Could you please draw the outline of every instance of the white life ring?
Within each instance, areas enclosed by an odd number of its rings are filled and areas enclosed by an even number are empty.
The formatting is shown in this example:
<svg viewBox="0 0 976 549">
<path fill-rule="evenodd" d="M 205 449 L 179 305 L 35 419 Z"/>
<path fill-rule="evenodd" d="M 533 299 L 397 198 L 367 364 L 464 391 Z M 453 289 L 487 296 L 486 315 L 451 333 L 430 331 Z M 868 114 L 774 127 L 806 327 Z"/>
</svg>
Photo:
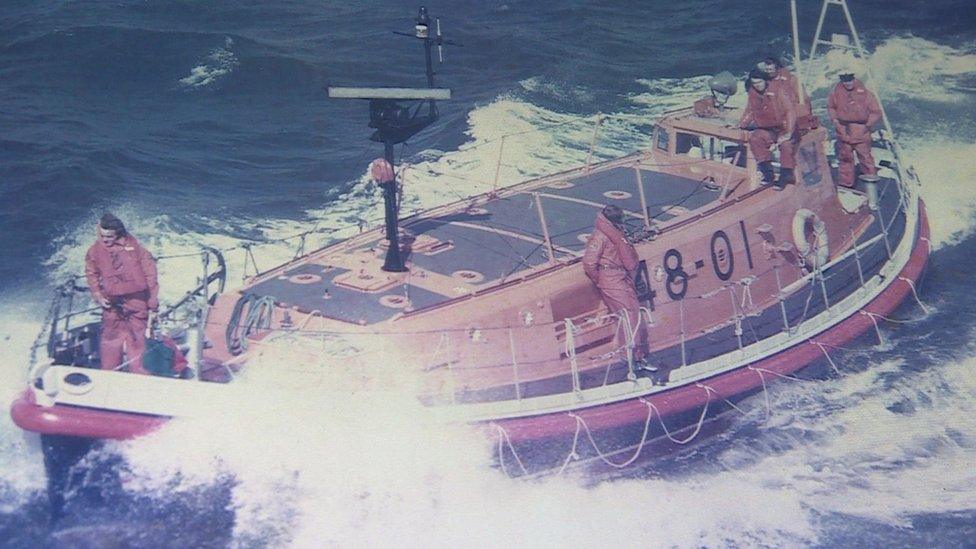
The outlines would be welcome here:
<svg viewBox="0 0 976 549">
<path fill-rule="evenodd" d="M 802 208 L 796 212 L 793 220 L 792 229 L 793 239 L 800 257 L 803 261 L 805 267 L 812 271 L 822 267 L 827 263 L 829 256 L 828 238 L 826 224 L 820 219 L 816 213 L 806 208 Z"/>
</svg>

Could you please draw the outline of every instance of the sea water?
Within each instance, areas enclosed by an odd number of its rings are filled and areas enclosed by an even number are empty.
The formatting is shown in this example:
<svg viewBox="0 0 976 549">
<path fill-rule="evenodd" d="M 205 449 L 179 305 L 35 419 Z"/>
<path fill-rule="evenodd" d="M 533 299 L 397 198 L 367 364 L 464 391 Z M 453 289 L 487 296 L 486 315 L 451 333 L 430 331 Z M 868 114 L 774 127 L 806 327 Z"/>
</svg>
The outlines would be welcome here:
<svg viewBox="0 0 976 549">
<path fill-rule="evenodd" d="M 143 440 L 108 444 L 89 458 L 86 476 L 72 480 L 64 520 L 48 526 L 43 464 L 37 441 L 0 413 L 0 546 L 67 546 L 602 546 L 969 545 L 976 536 L 976 298 L 971 290 L 976 252 L 976 10 L 970 1 L 850 3 L 871 57 L 869 86 L 881 95 L 907 159 L 918 171 L 932 226 L 933 258 L 919 295 L 931 312 L 907 305 L 882 330 L 887 344 L 832 353 L 841 374 L 813 382 L 779 381 L 728 416 L 727 427 L 680 452 L 621 471 L 571 471 L 558 478 L 514 481 L 492 465 L 490 442 L 467 427 L 436 423 L 415 400 L 394 394 L 329 395 L 269 383 L 290 361 L 287 352 L 266 354 L 242 385 L 249 398 L 206 419 L 178 420 Z M 400 2 L 110 2 L 14 1 L 0 13 L 0 246 L 0 342 L 6 362 L 0 375 L 0 402 L 5 409 L 24 387 L 29 353 L 54 285 L 79 272 L 99 214 L 114 211 L 157 256 L 180 256 L 207 245 L 226 250 L 232 286 L 245 274 L 241 244 L 273 241 L 316 227 L 307 247 L 318 246 L 382 222 L 382 209 L 365 167 L 382 149 L 368 140 L 364 103 L 325 99 L 324 85 L 423 85 L 421 47 L 390 30 L 410 32 L 416 6 Z M 788 3 L 765 0 L 748 5 L 724 0 L 709 2 L 440 2 L 427 5 L 459 47 L 446 47 L 437 83 L 455 90 L 439 121 L 396 153 L 406 163 L 404 211 L 427 208 L 586 162 L 598 112 L 603 119 L 592 157 L 601 160 L 646 147 L 654 118 L 703 95 L 708 76 L 727 69 L 740 76 L 765 55 L 789 53 Z M 807 67 L 806 81 L 819 110 L 838 72 L 865 69 L 848 55 L 833 54 Z M 164 299 L 175 300 L 200 274 L 198 257 L 176 257 L 159 262 Z M 260 268 L 292 258 L 295 241 L 257 247 Z M 818 2 L 800 2 L 801 30 L 813 31 Z"/>
</svg>

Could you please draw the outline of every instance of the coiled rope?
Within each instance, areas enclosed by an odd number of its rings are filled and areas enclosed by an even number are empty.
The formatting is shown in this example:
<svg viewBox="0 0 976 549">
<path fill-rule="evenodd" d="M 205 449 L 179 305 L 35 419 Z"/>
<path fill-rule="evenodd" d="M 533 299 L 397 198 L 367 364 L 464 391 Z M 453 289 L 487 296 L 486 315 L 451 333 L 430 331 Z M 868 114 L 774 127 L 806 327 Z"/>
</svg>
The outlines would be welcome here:
<svg viewBox="0 0 976 549">
<path fill-rule="evenodd" d="M 240 355 L 248 349 L 248 337 L 257 331 L 270 329 L 273 313 L 275 306 L 274 298 L 270 296 L 259 297 L 254 294 L 245 294 L 236 302 L 227 325 L 225 334 L 227 348 L 232 355 Z M 241 325 L 241 318 L 246 307 L 247 313 Z"/>
</svg>

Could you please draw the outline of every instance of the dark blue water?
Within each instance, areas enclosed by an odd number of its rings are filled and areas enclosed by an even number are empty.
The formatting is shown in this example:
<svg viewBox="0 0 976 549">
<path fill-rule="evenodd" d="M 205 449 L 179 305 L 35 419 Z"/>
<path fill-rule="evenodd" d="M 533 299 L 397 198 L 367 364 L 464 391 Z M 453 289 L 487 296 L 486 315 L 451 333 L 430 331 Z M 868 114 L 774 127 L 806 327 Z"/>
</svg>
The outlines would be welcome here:
<svg viewBox="0 0 976 549">
<path fill-rule="evenodd" d="M 935 311 L 920 322 L 886 326 L 887 345 L 842 354 L 849 375 L 816 386 L 780 384 L 771 395 L 774 413 L 763 420 L 761 399 L 726 431 L 672 460 L 592 484 L 512 485 L 478 469 L 459 474 L 453 468 L 387 461 L 381 474 L 349 474 L 361 461 L 336 448 L 280 463 L 263 463 L 246 443 L 206 447 L 222 457 L 208 467 L 162 468 L 126 484 L 93 489 L 105 496 L 96 510 L 77 504 L 54 534 L 47 530 L 37 447 L 6 419 L 0 425 L 0 537 L 9 546 L 110 544 L 113 539 L 137 546 L 184 545 L 452 544 L 551 543 L 689 545 L 967 545 L 976 535 L 976 443 L 972 276 L 976 198 L 976 6 L 969 0 L 919 2 L 852 2 L 852 12 L 873 58 L 871 70 L 901 142 L 922 176 L 937 248 L 922 297 Z M 4 394 L 12 398 L 23 382 L 27 352 L 52 284 L 77 271 L 100 213 L 116 211 L 159 256 L 190 251 L 202 243 L 225 248 L 289 235 L 315 224 L 338 228 L 377 218 L 375 192 L 361 183 L 368 161 L 383 151 L 370 141 L 363 102 L 326 99 L 325 85 L 424 85 L 420 44 L 389 31 L 410 31 L 417 5 L 373 0 L 363 3 L 178 1 L 86 2 L 9 0 L 0 14 L 0 248 L 6 256 L 0 263 L 0 343 L 5 349 Z M 705 76 L 727 69 L 739 75 L 766 54 L 790 54 L 787 2 L 511 2 L 429 2 L 429 9 L 462 46 L 446 48 L 437 83 L 455 91 L 437 123 L 397 153 L 418 167 L 408 180 L 406 207 L 425 208 L 485 189 L 494 175 L 499 137 L 508 134 L 502 182 L 579 163 L 586 157 L 595 113 L 608 115 L 596 153 L 603 158 L 641 148 L 654 116 L 701 95 Z M 174 297 L 197 274 L 195 263 L 163 265 L 165 291 Z M 145 452 L 173 453 L 159 441 L 105 452 L 145 466 Z M 827 73 L 836 74 L 842 60 L 812 65 L 814 99 L 823 101 Z M 818 2 L 800 2 L 805 50 L 818 15 Z M 249 426 L 230 417 L 220 431 L 247 433 Z M 266 252 L 266 265 L 290 256 L 286 249 Z M 899 312 L 905 319 L 921 316 L 918 308 Z M 241 256 L 227 253 L 239 270 Z"/>
</svg>

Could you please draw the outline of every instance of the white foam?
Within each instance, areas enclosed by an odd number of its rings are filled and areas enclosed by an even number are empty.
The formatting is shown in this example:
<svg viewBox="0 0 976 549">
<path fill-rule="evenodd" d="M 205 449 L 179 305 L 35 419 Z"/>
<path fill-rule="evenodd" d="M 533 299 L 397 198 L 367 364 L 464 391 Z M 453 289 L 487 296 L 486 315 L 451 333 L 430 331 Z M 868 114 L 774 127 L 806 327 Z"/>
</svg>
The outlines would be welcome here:
<svg viewBox="0 0 976 549">
<path fill-rule="evenodd" d="M 113 212 L 125 222 L 127 231 L 137 238 L 154 256 L 164 258 L 157 262 L 160 284 L 160 298 L 162 302 L 173 302 L 194 286 L 203 273 L 200 256 L 170 257 L 201 253 L 201 245 L 224 249 L 233 248 L 248 240 L 233 237 L 216 230 L 206 233 L 188 233 L 182 230 L 166 215 L 147 215 L 138 206 L 131 204 L 121 204 L 112 208 Z M 96 227 L 100 214 L 93 213 L 90 217 L 72 230 L 63 234 L 54 241 L 56 251 L 45 263 L 47 280 L 52 284 L 59 284 L 71 277 L 83 274 L 85 253 L 96 237 Z M 243 272 L 243 251 L 228 252 L 229 281 L 239 283 Z M 274 259 L 287 259 L 284 251 L 280 251 Z M 85 285 L 83 278 L 79 284 Z"/>
<path fill-rule="evenodd" d="M 649 117 L 659 117 L 669 110 L 688 107 L 696 100 L 709 94 L 708 81 L 711 77 L 704 75 L 681 79 L 675 78 L 637 79 L 636 82 L 648 88 L 648 92 L 632 95 L 629 99 L 635 103 L 646 107 L 647 111 L 641 113 Z M 744 96 L 741 83 L 739 83 L 737 92 L 732 98 L 731 107 Z"/>
<path fill-rule="evenodd" d="M 9 297 L 4 297 L 1 309 L 3 313 L 0 329 L 0 346 L 6 359 L 3 366 L 3 374 L 0 378 L 0 513 L 9 513 L 27 503 L 33 495 L 45 487 L 45 473 L 35 437 L 19 429 L 7 412 L 11 404 L 25 389 L 30 351 L 42 321 L 44 311 L 35 309 L 32 304 L 11 301 Z M 44 353 L 43 347 L 39 352 Z"/>
<path fill-rule="evenodd" d="M 582 103 L 592 102 L 593 98 L 593 94 L 585 88 L 580 86 L 575 86 L 569 87 L 562 83 L 552 81 L 545 78 L 536 76 L 528 78 L 519 82 L 522 88 L 528 91 L 548 96 L 563 101 L 570 101 Z"/>
<path fill-rule="evenodd" d="M 180 85 L 187 88 L 201 88 L 211 84 L 221 77 L 231 72 L 239 63 L 231 48 L 234 42 L 231 38 L 226 37 L 223 46 L 213 49 L 200 64 L 191 69 L 189 75 L 179 80 Z"/>
<path fill-rule="evenodd" d="M 907 157 L 914 165 L 923 184 L 921 194 L 926 204 L 934 249 L 950 244 L 955 244 L 972 235 L 976 224 L 976 161 L 976 143 L 967 143 L 942 136 L 921 137 L 909 136 L 902 144 Z"/>
<path fill-rule="evenodd" d="M 793 544 L 817 539 L 799 497 L 773 487 L 751 484 L 732 473 L 671 480 L 627 480 L 587 487 L 572 477 L 533 482 L 511 479 L 489 466 L 490 446 L 483 435 L 466 426 L 437 424 L 409 393 L 344 394 L 313 386 L 310 393 L 269 390 L 294 360 L 284 349 L 263 356 L 251 371 L 261 374 L 242 381 L 253 389 L 246 406 L 215 412 L 211 420 L 173 422 L 156 435 L 122 446 L 132 472 L 127 484 L 130 489 L 160 497 L 233 474 L 236 541 L 242 544 L 256 542 L 308 547 L 327 545 L 361 547 L 395 544 L 408 547 L 493 546 L 507 543 L 538 546 L 595 545 L 630 546 L 653 539 L 676 545 L 715 545 L 750 539 Z M 734 493 L 736 506 L 721 503 Z M 183 479 L 181 486 L 173 487 L 173 478 Z"/>
<path fill-rule="evenodd" d="M 906 369 L 900 360 L 870 366 L 867 370 L 835 380 L 781 389 L 773 400 L 774 422 L 786 432 L 770 432 L 772 438 L 792 437 L 789 451 L 764 457 L 738 471 L 742 479 L 759 484 L 778 484 L 785 490 L 798 493 L 806 505 L 821 513 L 844 513 L 902 526 L 910 525 L 910 518 L 921 513 L 949 513 L 976 509 L 976 431 L 971 420 L 976 409 L 976 379 L 971 375 L 976 356 L 942 363 L 922 373 L 895 376 Z M 737 449 L 722 458 L 735 463 Z M 906 413 L 897 413 L 898 406 L 912 409 Z"/>
<path fill-rule="evenodd" d="M 957 49 L 917 37 L 893 37 L 886 40 L 871 52 L 867 60 L 857 58 L 848 50 L 836 49 L 824 52 L 822 48 L 815 61 L 804 65 L 804 82 L 811 94 L 818 91 L 826 93 L 837 84 L 839 75 L 846 72 L 852 72 L 869 86 L 884 100 L 920 99 L 939 102 L 956 102 L 972 96 L 961 83 L 976 75 L 976 53 L 969 48 Z"/>
</svg>

